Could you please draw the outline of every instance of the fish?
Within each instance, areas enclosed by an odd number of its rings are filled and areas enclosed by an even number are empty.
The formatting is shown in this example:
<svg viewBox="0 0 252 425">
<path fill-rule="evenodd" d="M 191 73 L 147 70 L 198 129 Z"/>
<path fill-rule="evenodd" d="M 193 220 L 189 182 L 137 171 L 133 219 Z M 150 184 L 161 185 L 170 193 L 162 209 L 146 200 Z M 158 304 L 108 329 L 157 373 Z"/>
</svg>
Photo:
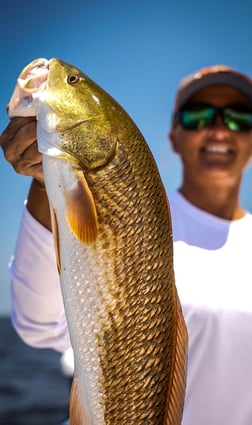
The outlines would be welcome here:
<svg viewBox="0 0 252 425">
<path fill-rule="evenodd" d="M 182 418 L 186 384 L 188 335 L 174 279 L 172 227 L 168 198 L 153 155 L 139 128 L 120 104 L 108 93 L 78 68 L 60 59 L 38 58 L 27 65 L 20 73 L 8 105 L 9 118 L 17 116 L 35 116 L 37 120 L 37 132 L 38 148 L 42 155 L 45 184 L 50 206 L 52 224 L 60 283 L 74 356 L 74 375 L 70 398 L 70 425 L 180 425 Z"/>
</svg>

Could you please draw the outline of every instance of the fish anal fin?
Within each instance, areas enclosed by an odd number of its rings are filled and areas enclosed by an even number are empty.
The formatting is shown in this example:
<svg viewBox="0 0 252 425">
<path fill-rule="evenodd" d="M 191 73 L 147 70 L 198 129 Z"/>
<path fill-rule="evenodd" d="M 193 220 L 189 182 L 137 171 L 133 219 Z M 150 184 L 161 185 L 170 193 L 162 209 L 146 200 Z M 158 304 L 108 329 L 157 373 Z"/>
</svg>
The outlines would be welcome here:
<svg viewBox="0 0 252 425">
<path fill-rule="evenodd" d="M 81 399 L 76 378 L 74 377 L 72 384 L 70 396 L 70 411 L 69 424 L 72 425 L 92 425 L 92 423 L 90 417 L 89 417 Z"/>
<path fill-rule="evenodd" d="M 58 272 L 60 275 L 61 271 L 61 265 L 60 252 L 59 233 L 57 217 L 55 209 L 50 205 L 51 216 L 52 228 L 54 243 L 56 256 L 56 260 Z"/>
<path fill-rule="evenodd" d="M 98 223 L 95 203 L 91 192 L 89 188 L 83 173 L 79 173 L 75 173 L 75 184 L 69 188 L 65 188 L 66 209 L 66 218 L 69 225 L 72 231 L 79 240 L 83 242 L 90 243 L 94 242 L 96 238 L 98 230 Z"/>
</svg>

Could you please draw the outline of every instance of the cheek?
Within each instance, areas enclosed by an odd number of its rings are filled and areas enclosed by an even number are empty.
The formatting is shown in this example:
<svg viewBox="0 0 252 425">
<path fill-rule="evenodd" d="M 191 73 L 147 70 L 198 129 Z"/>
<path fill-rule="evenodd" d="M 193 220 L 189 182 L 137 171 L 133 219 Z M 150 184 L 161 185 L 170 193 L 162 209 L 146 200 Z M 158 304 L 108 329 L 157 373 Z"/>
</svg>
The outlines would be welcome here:
<svg viewBox="0 0 252 425">
<path fill-rule="evenodd" d="M 184 146 L 187 142 L 187 138 L 185 133 L 181 127 L 177 127 L 171 134 L 171 141 L 174 152 L 181 154 L 184 148 Z"/>
<path fill-rule="evenodd" d="M 174 149 L 180 156 L 185 157 L 192 156 L 196 155 L 199 150 L 202 143 L 202 137 L 199 133 L 193 132 L 189 132 L 181 131 L 176 139 L 176 141 Z"/>
<path fill-rule="evenodd" d="M 238 155 L 240 166 L 242 167 L 246 166 L 251 163 L 252 155 L 252 140 L 244 140 L 243 143 L 240 143 L 238 151 Z"/>
<path fill-rule="evenodd" d="M 240 144 L 242 151 L 243 149 L 244 155 L 247 155 L 248 157 L 252 155 L 252 136 L 251 138 L 243 140 L 241 146 Z"/>
</svg>

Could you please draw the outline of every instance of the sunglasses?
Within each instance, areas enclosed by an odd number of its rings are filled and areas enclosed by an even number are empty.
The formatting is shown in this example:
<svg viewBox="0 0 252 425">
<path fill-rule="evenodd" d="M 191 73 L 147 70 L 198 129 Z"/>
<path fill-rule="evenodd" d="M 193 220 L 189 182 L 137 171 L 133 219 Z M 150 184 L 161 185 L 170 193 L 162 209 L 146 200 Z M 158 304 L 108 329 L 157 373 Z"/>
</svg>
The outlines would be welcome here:
<svg viewBox="0 0 252 425">
<path fill-rule="evenodd" d="M 203 129 L 211 125 L 219 114 L 222 118 L 223 122 L 228 129 L 234 132 L 250 131 L 252 128 L 252 110 L 242 105 L 232 105 L 219 108 L 206 104 L 193 104 L 185 107 L 174 116 L 174 120 L 180 123 L 184 129 L 189 130 L 198 130 Z"/>
</svg>

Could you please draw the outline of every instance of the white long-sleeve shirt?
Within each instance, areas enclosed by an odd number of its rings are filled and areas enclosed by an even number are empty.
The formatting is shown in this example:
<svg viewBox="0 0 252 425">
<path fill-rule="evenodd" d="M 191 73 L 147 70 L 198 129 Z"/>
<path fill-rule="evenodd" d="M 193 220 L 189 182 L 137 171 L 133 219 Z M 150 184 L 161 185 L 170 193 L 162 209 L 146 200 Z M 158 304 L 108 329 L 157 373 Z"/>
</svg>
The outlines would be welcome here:
<svg viewBox="0 0 252 425">
<path fill-rule="evenodd" d="M 218 218 L 198 209 L 186 201 L 179 193 L 169 193 L 173 227 L 174 247 L 174 263 L 176 283 L 188 330 L 189 338 L 187 388 L 182 425 L 252 425 L 252 236 L 252 215 L 248 213 L 241 219 L 232 222 Z M 55 262 L 52 235 L 32 218 L 25 209 L 14 259 L 12 265 L 13 323 L 21 337 L 29 344 L 40 347 L 51 347 L 61 351 L 68 348 L 70 344 Z"/>
<path fill-rule="evenodd" d="M 12 301 L 12 322 L 16 330 L 22 339 L 29 345 L 40 348 L 51 348 L 62 352 L 71 346 L 61 293 L 59 280 L 56 263 L 52 233 L 36 221 L 25 207 L 23 212 L 22 223 L 19 233 L 16 246 L 15 253 L 10 263 L 10 269 L 12 277 L 11 293 Z"/>
</svg>

